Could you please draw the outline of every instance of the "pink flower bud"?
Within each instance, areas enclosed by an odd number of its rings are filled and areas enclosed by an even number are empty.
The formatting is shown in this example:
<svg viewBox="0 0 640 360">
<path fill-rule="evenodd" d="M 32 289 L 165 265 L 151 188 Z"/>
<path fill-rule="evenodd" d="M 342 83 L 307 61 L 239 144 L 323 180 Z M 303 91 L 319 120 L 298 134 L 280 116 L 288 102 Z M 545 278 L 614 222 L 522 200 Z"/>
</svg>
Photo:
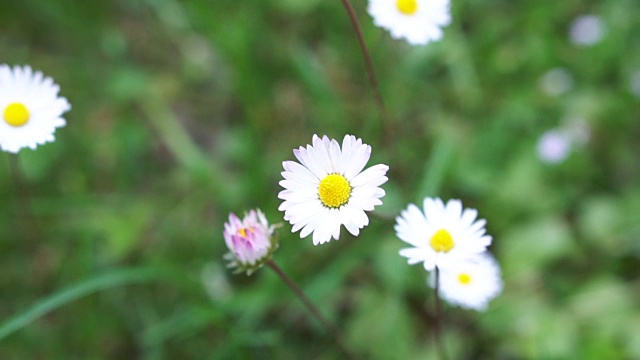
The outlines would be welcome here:
<svg viewBox="0 0 640 360">
<path fill-rule="evenodd" d="M 230 213 L 228 222 L 224 224 L 224 236 L 226 244 L 231 252 L 224 257 L 230 261 L 229 267 L 237 268 L 237 272 L 247 271 L 248 276 L 270 258 L 271 254 L 277 247 L 277 243 L 273 240 L 272 235 L 274 231 L 274 227 L 270 226 L 264 214 L 258 209 L 245 214 L 244 219 L 240 220 L 235 214 Z"/>
</svg>

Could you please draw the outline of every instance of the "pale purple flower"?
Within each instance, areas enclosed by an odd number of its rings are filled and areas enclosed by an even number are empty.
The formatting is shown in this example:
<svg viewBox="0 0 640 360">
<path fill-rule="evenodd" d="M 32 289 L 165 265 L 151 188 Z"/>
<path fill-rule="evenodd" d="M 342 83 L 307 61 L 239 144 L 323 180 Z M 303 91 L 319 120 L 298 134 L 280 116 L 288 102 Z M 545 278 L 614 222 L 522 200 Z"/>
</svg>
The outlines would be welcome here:
<svg viewBox="0 0 640 360">
<path fill-rule="evenodd" d="M 550 130 L 545 132 L 538 141 L 537 150 L 539 158 L 544 162 L 554 164 L 564 161 L 568 156 L 571 149 L 572 142 L 572 138 L 567 132 L 559 130 Z"/>
<path fill-rule="evenodd" d="M 234 213 L 230 213 L 228 222 L 224 224 L 224 236 L 227 247 L 230 251 L 225 258 L 230 260 L 229 267 L 233 267 L 237 268 L 237 272 L 246 271 L 248 276 L 270 258 L 272 252 L 277 248 L 277 244 L 272 236 L 274 231 L 274 227 L 270 226 L 264 214 L 258 209 L 245 214 L 245 216 L 241 221 Z"/>
<path fill-rule="evenodd" d="M 601 40 L 604 34 L 604 27 L 600 17 L 593 15 L 585 15 L 579 17 L 572 22 L 569 34 L 571 40 L 575 45 L 588 46 L 596 44 Z"/>
</svg>

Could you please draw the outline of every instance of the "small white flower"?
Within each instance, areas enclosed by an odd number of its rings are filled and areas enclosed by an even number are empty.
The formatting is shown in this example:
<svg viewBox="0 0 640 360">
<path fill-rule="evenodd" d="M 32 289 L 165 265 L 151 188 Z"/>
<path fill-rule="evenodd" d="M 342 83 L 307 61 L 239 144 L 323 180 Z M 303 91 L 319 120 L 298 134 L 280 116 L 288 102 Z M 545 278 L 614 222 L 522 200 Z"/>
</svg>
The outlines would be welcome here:
<svg viewBox="0 0 640 360">
<path fill-rule="evenodd" d="M 584 15 L 586 16 L 581 16 L 574 20 L 571 26 L 569 34 L 572 42 L 577 45 L 586 46 L 590 46 L 599 42 L 602 38 L 604 34 L 604 27 L 600 17 L 593 15 Z"/>
<path fill-rule="evenodd" d="M 224 236 L 227 247 L 231 251 L 224 257 L 230 261 L 229 267 L 237 268 L 237 272 L 245 271 L 249 275 L 261 266 L 269 259 L 273 251 L 277 248 L 278 244 L 272 236 L 274 231 L 274 226 L 270 226 L 264 214 L 259 210 L 251 210 L 241 221 L 235 214 L 230 213 L 228 222 L 224 224 Z"/>
<path fill-rule="evenodd" d="M 443 35 L 442 27 L 449 25 L 451 21 L 450 8 L 450 0 L 369 0 L 367 11 L 372 17 L 375 25 L 386 29 L 390 31 L 393 38 L 405 38 L 411 45 L 424 45 L 431 41 L 435 41 L 441 39 Z"/>
<path fill-rule="evenodd" d="M 484 251 L 492 243 L 492 237 L 485 234 L 484 226 L 486 222 L 484 219 L 476 220 L 478 212 L 474 209 L 463 209 L 461 200 L 449 200 L 446 205 L 438 198 L 424 198 L 424 213 L 416 205 L 411 204 L 396 219 L 395 229 L 398 237 L 414 247 L 400 250 L 400 255 L 408 258 L 408 263 L 413 265 L 422 262 L 426 270 L 432 270 L 436 267 L 441 268 L 447 268 Z"/>
<path fill-rule="evenodd" d="M 493 257 L 486 252 L 461 262 L 454 267 L 440 270 L 439 289 L 441 297 L 449 303 L 453 305 L 457 305 L 465 308 L 480 311 L 486 310 L 488 303 L 502 291 L 503 285 L 501 278 L 499 266 Z M 435 272 L 432 272 L 429 283 L 431 287 L 435 287 Z"/>
<path fill-rule="evenodd" d="M 361 228 L 368 225 L 369 221 L 365 211 L 372 211 L 375 206 L 383 204 L 380 199 L 386 193 L 379 186 L 387 181 L 386 173 L 388 169 L 388 165 L 378 164 L 362 171 L 371 155 L 371 147 L 352 135 L 345 135 L 341 147 L 337 141 L 324 136 L 322 139 L 314 134 L 312 144 L 293 150 L 294 154 L 300 162 L 284 161 L 282 174 L 285 180 L 279 182 L 284 189 L 277 196 L 284 201 L 278 209 L 285 212 L 284 219 L 293 224 L 292 233 L 301 230 L 300 237 L 304 238 L 313 232 L 313 244 L 318 245 L 340 237 L 341 224 L 353 235 L 357 236 Z"/>
<path fill-rule="evenodd" d="M 551 164 L 556 164 L 562 162 L 568 157 L 572 144 L 572 139 L 568 132 L 561 130 L 549 130 L 542 135 L 538 141 L 537 150 L 539 158 L 544 162 Z"/>
<path fill-rule="evenodd" d="M 566 122 L 564 126 L 566 130 L 570 137 L 576 145 L 586 145 L 589 141 L 591 137 L 591 129 L 588 121 L 581 117 L 570 117 Z"/>
<path fill-rule="evenodd" d="M 540 86 L 545 93 L 551 96 L 558 96 L 567 93 L 573 86 L 573 77 L 566 69 L 562 68 L 555 68 L 546 72 L 540 79 Z"/>
<path fill-rule="evenodd" d="M 34 149 L 40 144 L 53 141 L 55 129 L 67 124 L 61 115 L 72 108 L 65 97 L 58 97 L 59 87 L 50 77 L 44 77 L 41 72 L 33 72 L 30 66 L 15 66 L 12 70 L 8 65 L 0 64 L 0 147 L 5 151 L 16 153 L 23 147 Z"/>
</svg>

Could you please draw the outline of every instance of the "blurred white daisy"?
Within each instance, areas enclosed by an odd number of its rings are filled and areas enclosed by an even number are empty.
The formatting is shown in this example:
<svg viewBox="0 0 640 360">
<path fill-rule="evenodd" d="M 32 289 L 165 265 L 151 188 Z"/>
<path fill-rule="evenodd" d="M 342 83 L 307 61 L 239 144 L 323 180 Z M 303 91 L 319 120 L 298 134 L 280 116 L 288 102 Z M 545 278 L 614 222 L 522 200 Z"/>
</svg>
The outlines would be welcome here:
<svg viewBox="0 0 640 360">
<path fill-rule="evenodd" d="M 442 27 L 449 25 L 451 21 L 450 8 L 450 0 L 369 0 L 367 11 L 372 17 L 375 25 L 386 29 L 390 31 L 393 38 L 405 38 L 411 45 L 424 45 L 431 41 L 439 40 L 443 35 Z"/>
<path fill-rule="evenodd" d="M 476 220 L 478 211 L 474 209 L 463 209 L 461 200 L 449 200 L 446 205 L 438 198 L 424 198 L 424 212 L 412 203 L 396 219 L 395 229 L 398 237 L 413 247 L 400 250 L 400 255 L 408 258 L 409 264 L 423 263 L 425 269 L 430 271 L 436 267 L 441 268 L 447 268 L 453 266 L 459 262 L 483 252 L 492 243 L 492 237 L 485 234 L 485 219 Z"/>
<path fill-rule="evenodd" d="M 572 147 L 572 137 L 568 132 L 561 129 L 556 129 L 545 132 L 538 141 L 537 148 L 537 152 L 539 157 L 543 162 L 551 164 L 556 164 L 565 160 L 568 156 Z"/>
<path fill-rule="evenodd" d="M 337 141 L 326 136 L 321 139 L 315 134 L 311 145 L 293 150 L 294 154 L 300 163 L 292 161 L 284 161 L 282 174 L 285 180 L 279 182 L 284 189 L 277 196 L 284 201 L 278 209 L 285 212 L 284 219 L 293 224 L 292 233 L 301 230 L 300 237 L 304 238 L 313 232 L 313 244 L 318 245 L 340 237 L 341 224 L 354 236 L 359 235 L 359 230 L 367 225 L 369 221 L 365 211 L 372 211 L 375 206 L 383 204 L 380 199 L 386 192 L 379 186 L 387 181 L 386 173 L 388 169 L 388 165 L 378 164 L 362 171 L 370 157 L 371 147 L 352 135 L 345 135 L 341 147 Z"/>
<path fill-rule="evenodd" d="M 245 271 L 249 275 L 264 264 L 264 262 L 270 259 L 271 255 L 278 245 L 276 239 L 272 236 L 274 231 L 274 226 L 270 226 L 264 214 L 259 210 L 250 210 L 241 221 L 233 212 L 229 216 L 229 221 L 224 224 L 224 236 L 226 245 L 230 251 L 224 258 L 230 261 L 229 267 L 236 268 L 237 272 Z"/>
<path fill-rule="evenodd" d="M 586 145 L 589 141 L 591 137 L 591 128 L 588 121 L 581 117 L 572 117 L 565 121 L 564 127 L 574 143 L 577 145 Z"/>
<path fill-rule="evenodd" d="M 568 92 L 573 86 L 573 77 L 566 69 L 562 68 L 555 68 L 546 72 L 540 79 L 540 86 L 545 93 L 551 96 L 558 96 Z"/>
<path fill-rule="evenodd" d="M 596 44 L 601 40 L 604 34 L 604 26 L 600 17 L 593 15 L 585 15 L 577 18 L 572 22 L 569 33 L 571 41 L 576 45 L 589 46 Z"/>
<path fill-rule="evenodd" d="M 30 66 L 15 66 L 11 69 L 8 65 L 0 64 L 0 114 L 3 118 L 0 122 L 0 147 L 5 151 L 16 153 L 22 148 L 27 147 L 34 149 L 40 144 L 53 141 L 55 129 L 67 124 L 61 115 L 72 108 L 65 97 L 58 97 L 59 87 L 50 77 L 44 77 L 40 71 L 33 72 Z"/>
<path fill-rule="evenodd" d="M 496 297 L 502 290 L 503 284 L 501 278 L 499 266 L 493 257 L 485 252 L 474 257 L 458 263 L 453 267 L 440 270 L 439 277 L 440 296 L 450 304 L 480 311 L 486 310 L 489 301 Z M 431 287 L 435 287 L 435 271 L 430 278 L 430 283 Z"/>
</svg>

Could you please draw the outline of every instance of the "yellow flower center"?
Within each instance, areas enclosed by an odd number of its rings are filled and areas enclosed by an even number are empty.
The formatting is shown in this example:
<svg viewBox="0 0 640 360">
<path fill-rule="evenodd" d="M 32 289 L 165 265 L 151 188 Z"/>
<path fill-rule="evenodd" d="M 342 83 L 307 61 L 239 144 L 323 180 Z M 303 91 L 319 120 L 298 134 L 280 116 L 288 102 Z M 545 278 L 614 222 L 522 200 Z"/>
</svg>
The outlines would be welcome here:
<svg viewBox="0 0 640 360">
<path fill-rule="evenodd" d="M 461 284 L 466 285 L 470 284 L 472 279 L 470 275 L 466 273 L 462 273 L 458 275 L 458 280 Z"/>
<path fill-rule="evenodd" d="M 442 252 L 446 253 L 450 251 L 454 246 L 454 242 L 451 235 L 448 231 L 444 229 L 440 229 L 433 235 L 430 241 L 431 247 L 437 252 Z"/>
<path fill-rule="evenodd" d="M 347 180 L 344 176 L 337 174 L 331 174 L 322 179 L 318 188 L 318 194 L 322 203 L 326 206 L 332 208 L 338 208 L 347 203 L 351 193 L 352 188 Z"/>
<path fill-rule="evenodd" d="M 255 233 L 255 230 L 251 227 L 247 227 L 249 228 L 240 228 L 238 231 L 238 233 L 241 237 L 246 238 L 247 238 L 247 231 L 249 231 L 251 233 Z"/>
<path fill-rule="evenodd" d="M 5 108 L 3 116 L 6 123 L 10 125 L 15 127 L 19 127 L 25 125 L 28 121 L 30 117 L 30 113 L 25 105 L 21 103 L 16 102 L 10 104 Z"/>
<path fill-rule="evenodd" d="M 406 15 L 412 15 L 417 11 L 418 7 L 417 0 L 397 0 L 396 3 L 397 9 L 402 13 Z"/>
</svg>

